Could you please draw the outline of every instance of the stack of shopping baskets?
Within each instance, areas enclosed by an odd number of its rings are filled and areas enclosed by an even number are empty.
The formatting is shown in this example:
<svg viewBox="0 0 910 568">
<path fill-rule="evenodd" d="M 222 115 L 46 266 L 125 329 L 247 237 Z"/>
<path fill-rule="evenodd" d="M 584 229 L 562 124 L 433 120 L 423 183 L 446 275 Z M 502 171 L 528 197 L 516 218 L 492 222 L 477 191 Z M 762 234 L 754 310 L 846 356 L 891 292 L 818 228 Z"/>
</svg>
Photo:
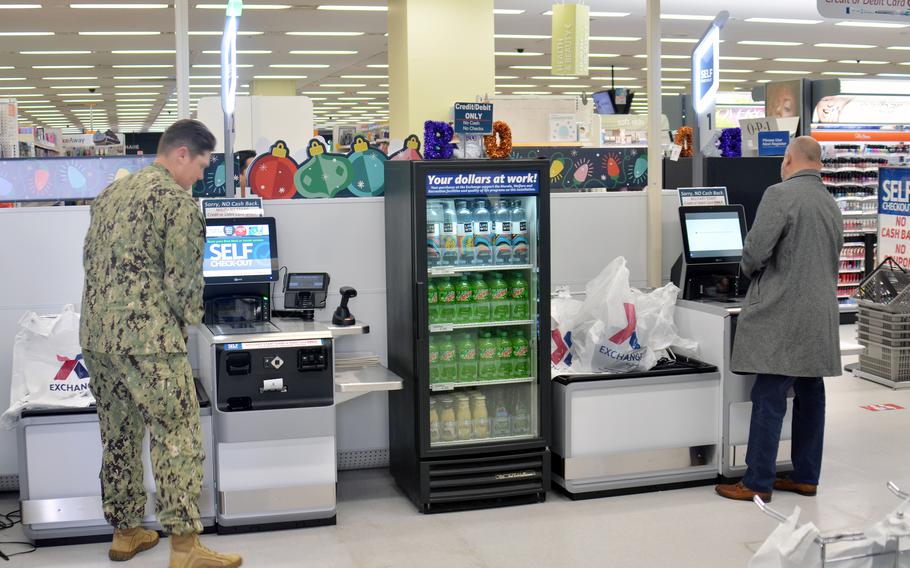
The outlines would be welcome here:
<svg viewBox="0 0 910 568">
<path fill-rule="evenodd" d="M 853 371 L 856 376 L 895 388 L 910 388 L 910 274 L 889 257 L 861 282 L 854 296 L 858 304 L 857 337 L 864 350 L 859 357 L 859 367 Z"/>
</svg>

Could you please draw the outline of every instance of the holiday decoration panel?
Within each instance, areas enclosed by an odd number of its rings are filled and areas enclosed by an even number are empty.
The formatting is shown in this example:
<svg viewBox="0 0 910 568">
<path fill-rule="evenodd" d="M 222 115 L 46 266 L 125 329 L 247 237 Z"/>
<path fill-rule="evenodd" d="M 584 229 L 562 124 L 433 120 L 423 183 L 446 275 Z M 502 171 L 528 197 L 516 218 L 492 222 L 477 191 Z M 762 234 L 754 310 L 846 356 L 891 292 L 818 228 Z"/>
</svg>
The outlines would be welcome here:
<svg viewBox="0 0 910 568">
<path fill-rule="evenodd" d="M 510 157 L 514 159 L 529 159 L 546 158 L 550 160 L 550 186 L 552 192 L 596 192 L 619 191 L 640 191 L 648 185 L 647 149 L 623 147 L 612 148 L 518 147 L 513 149 Z"/>
<path fill-rule="evenodd" d="M 93 199 L 112 182 L 141 169 L 154 161 L 155 156 L 112 156 L 106 157 L 42 158 L 0 160 L 0 201 L 48 201 Z"/>
</svg>

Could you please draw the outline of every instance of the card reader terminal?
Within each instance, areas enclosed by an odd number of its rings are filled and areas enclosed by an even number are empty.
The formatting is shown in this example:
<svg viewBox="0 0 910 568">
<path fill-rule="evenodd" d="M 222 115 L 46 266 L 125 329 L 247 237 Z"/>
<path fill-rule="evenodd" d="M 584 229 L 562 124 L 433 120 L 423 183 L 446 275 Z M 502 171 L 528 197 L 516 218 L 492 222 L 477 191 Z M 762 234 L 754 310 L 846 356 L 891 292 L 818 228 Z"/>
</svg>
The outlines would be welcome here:
<svg viewBox="0 0 910 568">
<path fill-rule="evenodd" d="M 284 282 L 284 310 L 294 311 L 295 315 L 299 315 L 305 320 L 310 321 L 314 320 L 314 310 L 318 308 L 325 308 L 328 288 L 330 278 L 327 273 L 287 273 Z"/>
</svg>

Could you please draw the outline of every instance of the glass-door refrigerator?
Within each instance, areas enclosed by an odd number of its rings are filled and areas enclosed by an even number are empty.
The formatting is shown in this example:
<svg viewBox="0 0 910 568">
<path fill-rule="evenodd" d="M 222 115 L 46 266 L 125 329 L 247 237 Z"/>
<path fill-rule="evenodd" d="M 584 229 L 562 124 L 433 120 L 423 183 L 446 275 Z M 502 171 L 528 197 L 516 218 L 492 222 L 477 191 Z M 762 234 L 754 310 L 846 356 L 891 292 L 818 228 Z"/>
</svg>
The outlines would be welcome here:
<svg viewBox="0 0 910 568">
<path fill-rule="evenodd" d="M 387 162 L 385 205 L 389 368 L 405 379 L 402 390 L 389 393 L 390 460 L 393 477 L 423 513 L 543 501 L 550 484 L 550 461 L 548 442 L 550 428 L 549 303 L 549 185 L 547 160 L 453 160 L 441 161 Z"/>
</svg>

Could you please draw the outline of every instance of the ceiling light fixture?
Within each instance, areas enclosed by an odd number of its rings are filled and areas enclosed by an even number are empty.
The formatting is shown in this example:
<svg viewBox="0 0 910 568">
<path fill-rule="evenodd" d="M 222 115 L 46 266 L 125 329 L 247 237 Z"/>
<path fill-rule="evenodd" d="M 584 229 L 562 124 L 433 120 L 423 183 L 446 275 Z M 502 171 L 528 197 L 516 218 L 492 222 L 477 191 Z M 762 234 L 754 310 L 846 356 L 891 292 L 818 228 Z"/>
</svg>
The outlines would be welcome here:
<svg viewBox="0 0 910 568">
<path fill-rule="evenodd" d="M 373 75 L 366 74 L 362 75 L 341 75 L 341 78 L 346 79 L 384 79 L 388 78 L 388 75 Z"/>
<path fill-rule="evenodd" d="M 387 64 L 369 64 L 365 67 L 372 68 L 382 69 L 386 69 L 390 66 Z"/>
<path fill-rule="evenodd" d="M 166 9 L 170 7 L 169 4 L 163 3 L 71 3 L 69 6 L 74 9 Z"/>
<path fill-rule="evenodd" d="M 92 32 L 78 32 L 78 35 L 83 36 L 150 36 L 161 35 L 161 31 L 94 31 Z"/>
<path fill-rule="evenodd" d="M 540 56 L 544 54 L 541 52 L 530 52 L 524 51 L 520 52 L 514 51 L 498 51 L 493 54 L 499 56 L 506 56 L 527 57 Z"/>
<path fill-rule="evenodd" d="M 81 90 L 98 89 L 101 87 L 97 85 L 65 85 L 61 86 L 59 85 L 57 86 L 52 86 L 49 88 L 57 90 L 77 89 Z"/>
<path fill-rule="evenodd" d="M 761 59 L 760 57 L 748 56 L 720 56 L 720 60 L 735 61 L 757 61 Z"/>
<path fill-rule="evenodd" d="M 175 66 L 171 64 L 124 64 L 122 65 L 113 65 L 112 67 L 115 69 L 144 69 L 167 68 L 172 68 Z"/>
<path fill-rule="evenodd" d="M 890 63 L 886 61 L 874 60 L 839 60 L 838 63 L 847 64 L 854 64 L 877 65 L 884 65 Z"/>
<path fill-rule="evenodd" d="M 851 27 L 874 28 L 880 28 L 897 29 L 910 27 L 906 24 L 895 23 L 877 22 L 853 21 L 842 21 L 836 23 L 835 26 Z"/>
<path fill-rule="evenodd" d="M 272 68 L 286 68 L 317 69 L 321 69 L 331 67 L 327 64 L 270 64 L 269 67 Z"/>
<path fill-rule="evenodd" d="M 288 53 L 294 55 L 356 55 L 359 51 L 351 50 L 293 50 Z"/>
<path fill-rule="evenodd" d="M 660 14 L 660 19 L 665 20 L 680 20 L 703 21 L 712 21 L 716 18 L 714 16 L 702 15 L 673 14 L 664 14 Z"/>
<path fill-rule="evenodd" d="M 752 40 L 744 40 L 737 43 L 740 45 L 765 46 L 792 47 L 804 45 L 800 42 L 782 41 Z"/>
<path fill-rule="evenodd" d="M 89 81 L 96 80 L 99 78 L 96 76 L 54 76 L 50 77 L 42 77 L 42 80 L 51 81 L 63 81 L 72 80 Z"/>
<path fill-rule="evenodd" d="M 388 6 L 364 5 L 319 5 L 316 10 L 337 11 L 347 11 L 382 12 L 388 11 Z"/>
<path fill-rule="evenodd" d="M 639 41 L 642 39 L 640 37 L 628 36 L 589 36 L 589 40 L 592 41 L 620 42 L 632 42 Z"/>
<path fill-rule="evenodd" d="M 286 32 L 286 35 L 293 36 L 331 37 L 352 37 L 365 35 L 365 32 L 351 31 L 330 32 L 314 31 L 292 31 L 290 32 Z"/>
<path fill-rule="evenodd" d="M 270 50 L 236 50 L 237 55 L 268 55 L 273 52 Z M 219 54 L 222 52 L 219 50 L 205 50 L 201 53 L 210 55 L 215 54 Z"/>
<path fill-rule="evenodd" d="M 859 49 L 871 49 L 876 47 L 875 45 L 867 44 L 853 44 L 831 43 L 818 43 L 813 45 L 816 47 L 829 48 Z"/>
<path fill-rule="evenodd" d="M 42 4 L 27 4 L 17 3 L 15 4 L 0 4 L 0 9 L 38 9 L 42 8 Z"/>
<path fill-rule="evenodd" d="M 661 43 L 676 43 L 693 44 L 698 43 L 699 39 L 685 38 L 661 38 Z"/>
<path fill-rule="evenodd" d="M 754 18 L 747 18 L 743 21 L 751 23 L 787 24 L 800 25 L 813 25 L 822 23 L 822 20 L 801 19 L 783 18 L 752 17 Z"/>
<path fill-rule="evenodd" d="M 525 13 L 525 10 L 521 9 L 494 9 L 493 11 L 494 15 L 520 15 Z"/>
<path fill-rule="evenodd" d="M 243 10 L 281 10 L 290 9 L 292 6 L 285 4 L 247 4 L 243 5 Z M 195 8 L 200 9 L 221 10 L 225 10 L 227 6 L 226 4 L 196 4 Z"/>
<path fill-rule="evenodd" d="M 768 70 L 764 72 L 770 74 L 795 75 L 810 75 L 811 71 L 787 70 Z"/>
<path fill-rule="evenodd" d="M 223 30 L 219 30 L 217 31 L 189 31 L 187 35 L 194 36 L 223 36 Z M 237 36 L 253 36 L 264 35 L 264 32 L 260 31 L 237 31 Z"/>
<path fill-rule="evenodd" d="M 821 75 L 832 76 L 865 76 L 867 73 L 859 72 L 851 72 L 831 71 L 821 72 Z"/>
<path fill-rule="evenodd" d="M 19 53 L 22 55 L 83 55 L 90 54 L 93 52 L 86 50 L 37 50 L 33 51 L 20 51 Z"/>
<path fill-rule="evenodd" d="M 0 32 L 0 37 L 24 37 L 47 36 L 53 36 L 56 34 L 53 32 Z"/>
<path fill-rule="evenodd" d="M 775 58 L 772 60 L 779 62 L 807 63 L 824 63 L 828 61 L 826 59 L 810 58 L 793 58 L 784 57 L 780 58 Z"/>
<path fill-rule="evenodd" d="M 163 88 L 165 85 L 147 84 L 140 84 L 138 85 L 115 85 L 114 88 L 117 89 L 142 89 L 159 88 Z M 217 78 L 216 76 L 212 78 Z M 191 79 L 194 77 L 190 77 Z"/>
<path fill-rule="evenodd" d="M 305 79 L 308 77 L 305 75 L 255 75 L 253 78 L 257 80 L 275 80 L 279 79 L 288 80 L 294 80 Z"/>
<path fill-rule="evenodd" d="M 625 17 L 631 14 L 628 12 L 614 12 L 594 11 L 590 11 L 588 16 L 592 17 L 619 18 Z M 542 13 L 542 15 L 547 16 L 552 16 L 552 10 L 549 10 Z"/>
<path fill-rule="evenodd" d="M 366 84 L 352 84 L 330 83 L 325 83 L 319 86 L 321 87 L 336 88 L 355 88 L 366 87 Z"/>
<path fill-rule="evenodd" d="M 166 76 L 114 76 L 113 78 L 116 80 L 166 80 L 169 78 Z"/>
<path fill-rule="evenodd" d="M 114 50 L 110 53 L 118 55 L 141 55 L 164 54 L 172 54 L 176 53 L 176 50 L 166 49 L 155 49 L 141 50 L 138 49 L 134 50 Z"/>
<path fill-rule="evenodd" d="M 538 40 L 549 39 L 552 37 L 549 35 L 519 34 L 494 34 L 494 39 L 529 39 Z"/>
</svg>

